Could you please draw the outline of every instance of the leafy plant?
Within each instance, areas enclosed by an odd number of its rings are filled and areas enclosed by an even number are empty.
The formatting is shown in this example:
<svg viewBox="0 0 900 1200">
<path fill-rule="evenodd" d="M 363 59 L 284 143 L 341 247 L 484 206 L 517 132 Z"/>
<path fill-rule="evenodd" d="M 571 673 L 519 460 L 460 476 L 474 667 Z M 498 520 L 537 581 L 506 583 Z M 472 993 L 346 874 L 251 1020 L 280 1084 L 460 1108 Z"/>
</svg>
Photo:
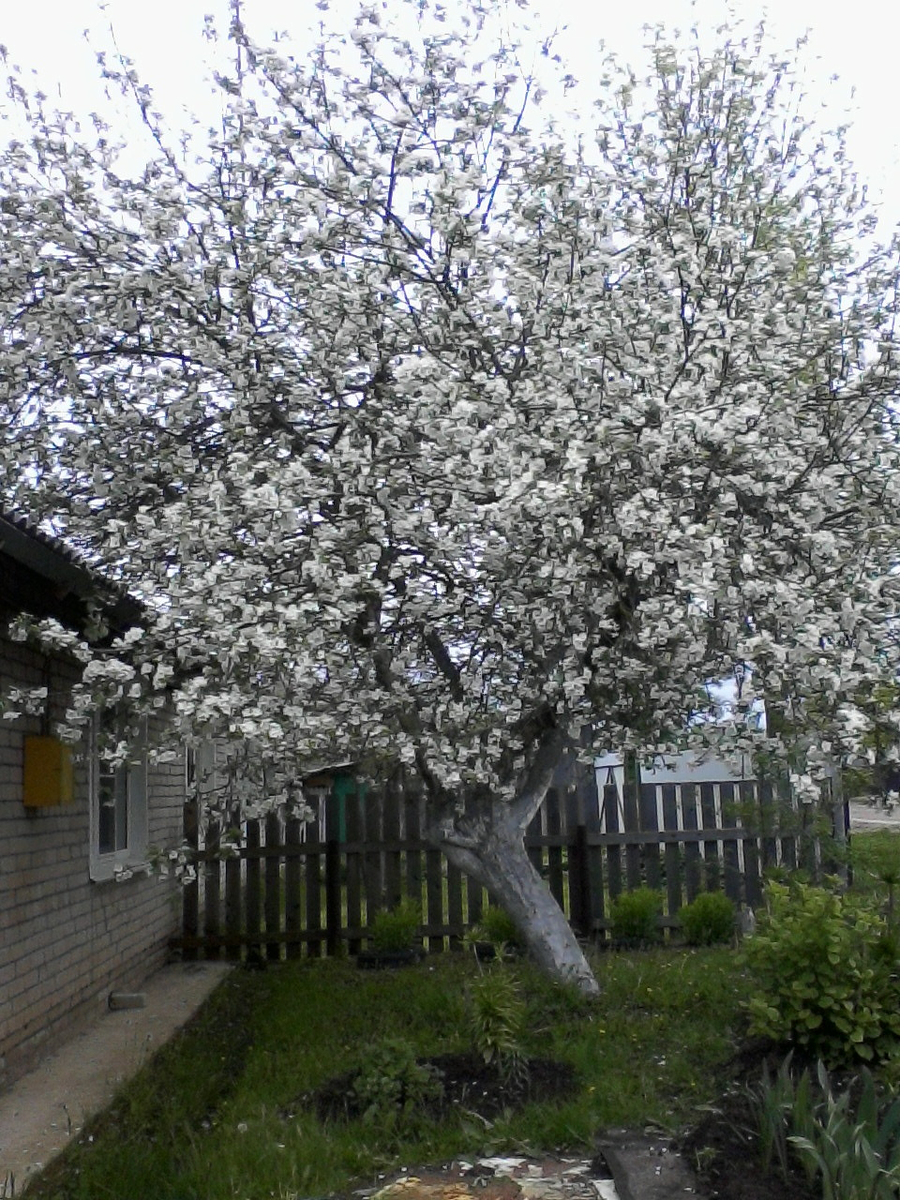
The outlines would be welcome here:
<svg viewBox="0 0 900 1200">
<path fill-rule="evenodd" d="M 483 912 L 480 921 L 468 931 L 466 938 L 467 943 L 487 943 L 499 951 L 511 949 L 520 950 L 525 944 L 516 924 L 504 909 L 496 905 L 490 905 Z"/>
<path fill-rule="evenodd" d="M 508 969 L 497 967 L 480 976 L 471 986 L 473 1028 L 476 1049 L 486 1063 L 495 1065 L 504 1081 L 522 1081 L 527 1073 L 527 1059 L 522 1042 L 526 1031 L 526 1006 L 517 977 Z"/>
<path fill-rule="evenodd" d="M 801 884 L 781 885 L 769 884 L 766 909 L 755 937 L 747 943 L 746 958 L 756 989 L 747 1004 L 752 1033 L 803 1047 L 829 1064 L 888 1059 L 896 1051 L 900 1034 L 900 988 L 888 925 L 872 900 L 846 895 L 835 889 Z"/>
<path fill-rule="evenodd" d="M 706 946 L 730 941 L 734 934 L 735 909 L 731 900 L 721 892 L 709 892 L 697 896 L 695 900 L 681 909 L 679 914 L 683 935 L 688 944 L 694 946 Z"/>
<path fill-rule="evenodd" d="M 900 1189 L 900 1098 L 883 1104 L 871 1072 L 863 1066 L 858 1077 L 861 1087 L 845 1089 L 836 1095 L 824 1064 L 819 1061 L 814 1082 L 807 1069 L 795 1078 L 789 1054 L 774 1079 L 766 1072 L 761 1087 L 750 1096 L 758 1120 L 763 1169 L 769 1170 L 776 1162 L 786 1183 L 789 1179 L 789 1149 L 806 1172 L 810 1184 L 817 1182 L 824 1200 L 894 1200 Z"/>
<path fill-rule="evenodd" d="M 791 1154 L 790 1135 L 811 1136 L 816 1116 L 809 1072 L 804 1070 L 797 1080 L 792 1070 L 793 1053 L 789 1053 L 773 1078 L 766 1066 L 761 1084 L 749 1091 L 750 1106 L 755 1116 L 759 1135 L 761 1167 L 766 1174 L 776 1168 L 787 1183 L 790 1177 Z M 806 1170 L 810 1183 L 816 1171 Z"/>
<path fill-rule="evenodd" d="M 653 942 L 659 938 L 660 932 L 658 919 L 662 911 L 663 898 L 660 891 L 643 887 L 630 892 L 623 893 L 613 901 L 611 909 L 612 929 L 614 938 L 627 944 Z"/>
<path fill-rule="evenodd" d="M 808 1133 L 792 1135 L 789 1139 L 801 1158 L 821 1179 L 823 1200 L 895 1200 L 900 1188 L 900 1099 L 894 1099 L 883 1113 L 873 1078 L 869 1070 L 863 1067 L 860 1074 L 862 1089 L 858 1102 L 854 1105 L 852 1094 L 847 1089 L 835 1097 L 826 1071 L 821 1061 L 818 1065 L 818 1083 L 824 1097 L 823 1111 L 811 1122 Z"/>
<path fill-rule="evenodd" d="M 373 948 L 378 952 L 386 953 L 408 951 L 420 937 L 421 921 L 421 908 L 413 901 L 407 897 L 391 910 L 383 910 L 376 913 L 372 923 L 368 930 L 368 935 Z"/>
<path fill-rule="evenodd" d="M 373 1124 L 396 1124 L 420 1113 L 423 1106 L 440 1099 L 444 1089 L 439 1074 L 434 1067 L 417 1062 L 414 1049 L 410 1043 L 399 1037 L 388 1037 L 377 1042 L 369 1048 L 353 1084 L 353 1093 L 365 1122 Z"/>
</svg>

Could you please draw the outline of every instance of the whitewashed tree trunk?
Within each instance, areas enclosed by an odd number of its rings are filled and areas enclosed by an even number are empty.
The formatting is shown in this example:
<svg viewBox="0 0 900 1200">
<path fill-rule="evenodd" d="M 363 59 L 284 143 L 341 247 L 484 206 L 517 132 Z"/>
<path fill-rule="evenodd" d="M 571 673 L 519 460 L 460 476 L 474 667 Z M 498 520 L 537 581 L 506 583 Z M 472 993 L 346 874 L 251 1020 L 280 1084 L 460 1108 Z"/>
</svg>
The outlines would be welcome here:
<svg viewBox="0 0 900 1200">
<path fill-rule="evenodd" d="M 599 985 L 563 912 L 527 855 L 524 844 L 524 830 L 514 810 L 505 805 L 493 805 L 474 815 L 469 814 L 435 828 L 430 835 L 453 864 L 488 888 L 516 925 L 536 963 L 553 978 L 576 987 L 586 995 L 599 995 Z"/>
</svg>

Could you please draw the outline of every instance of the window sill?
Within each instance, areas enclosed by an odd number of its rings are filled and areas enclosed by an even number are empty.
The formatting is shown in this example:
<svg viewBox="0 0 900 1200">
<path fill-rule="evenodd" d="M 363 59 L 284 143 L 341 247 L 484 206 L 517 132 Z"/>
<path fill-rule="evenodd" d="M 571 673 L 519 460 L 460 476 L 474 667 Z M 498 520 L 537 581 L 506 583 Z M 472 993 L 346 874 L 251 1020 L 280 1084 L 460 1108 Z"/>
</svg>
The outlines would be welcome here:
<svg viewBox="0 0 900 1200">
<path fill-rule="evenodd" d="M 152 864 L 142 857 L 132 859 L 115 859 L 95 861 L 90 864 L 90 878 L 93 883 L 122 883 L 133 877 L 140 877 L 149 876 L 152 870 Z"/>
</svg>

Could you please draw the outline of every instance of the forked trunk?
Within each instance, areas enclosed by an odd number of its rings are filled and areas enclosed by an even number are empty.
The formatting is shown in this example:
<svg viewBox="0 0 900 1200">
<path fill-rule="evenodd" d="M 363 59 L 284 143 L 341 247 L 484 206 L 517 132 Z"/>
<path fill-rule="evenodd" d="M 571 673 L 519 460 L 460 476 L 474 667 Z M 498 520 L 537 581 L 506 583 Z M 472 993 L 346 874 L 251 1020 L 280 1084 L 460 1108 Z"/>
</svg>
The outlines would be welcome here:
<svg viewBox="0 0 900 1200">
<path fill-rule="evenodd" d="M 435 836 L 449 860 L 488 889 L 517 926 L 533 958 L 551 977 L 578 987 L 586 996 L 599 994 L 599 985 L 563 912 L 526 854 L 521 827 L 512 816 L 496 809 L 475 817 L 468 815 L 458 824 L 446 825 L 435 831 Z"/>
</svg>

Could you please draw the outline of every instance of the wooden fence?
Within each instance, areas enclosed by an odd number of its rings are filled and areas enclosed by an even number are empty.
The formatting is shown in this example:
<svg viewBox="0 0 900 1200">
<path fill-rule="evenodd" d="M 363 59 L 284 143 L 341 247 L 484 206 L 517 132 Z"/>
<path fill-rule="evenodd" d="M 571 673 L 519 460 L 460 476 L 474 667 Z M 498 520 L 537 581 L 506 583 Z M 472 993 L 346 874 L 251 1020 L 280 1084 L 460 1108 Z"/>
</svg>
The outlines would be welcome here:
<svg viewBox="0 0 900 1200">
<path fill-rule="evenodd" d="M 238 849 L 223 855 L 220 826 L 210 821 L 201 848 L 196 811 L 189 812 L 185 830 L 195 849 L 197 879 L 183 890 L 183 934 L 176 942 L 186 957 L 239 959 L 248 952 L 271 960 L 363 950 L 373 915 L 408 894 L 422 903 L 424 944 L 433 952 L 458 945 L 466 930 L 477 921 L 490 896 L 422 838 L 423 812 L 421 798 L 390 785 L 327 798 L 325 818 L 308 824 L 274 814 L 245 823 Z M 792 868 L 807 860 L 813 841 L 800 813 L 778 802 L 770 785 L 755 782 L 645 785 L 620 792 L 611 784 L 598 790 L 593 771 L 579 768 L 576 777 L 551 790 L 526 835 L 526 850 L 579 935 L 603 940 L 609 928 L 610 904 L 623 892 L 647 885 L 665 893 L 663 925 L 676 927 L 678 910 L 704 890 L 723 890 L 736 904 L 759 905 L 763 870 L 776 866 Z"/>
</svg>

